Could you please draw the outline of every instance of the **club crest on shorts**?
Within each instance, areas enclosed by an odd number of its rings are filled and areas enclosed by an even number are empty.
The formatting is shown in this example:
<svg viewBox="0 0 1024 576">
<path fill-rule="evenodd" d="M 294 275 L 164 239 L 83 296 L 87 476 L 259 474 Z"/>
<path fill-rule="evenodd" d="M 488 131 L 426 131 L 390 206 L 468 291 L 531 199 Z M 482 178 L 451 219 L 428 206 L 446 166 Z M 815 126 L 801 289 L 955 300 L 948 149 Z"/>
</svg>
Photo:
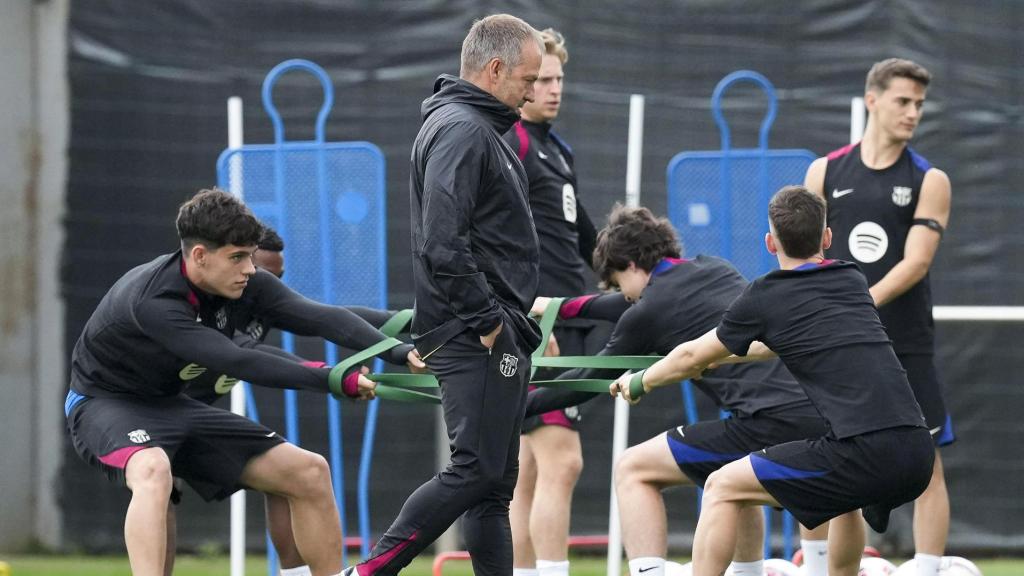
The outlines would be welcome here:
<svg viewBox="0 0 1024 576">
<path fill-rule="evenodd" d="M 499 365 L 499 370 L 502 375 L 506 377 L 511 377 L 516 373 L 518 361 L 518 357 L 512 354 L 504 353 Z"/>
<path fill-rule="evenodd" d="M 149 435 L 145 430 L 141 429 L 137 429 L 132 431 L 128 433 L 128 437 L 130 441 L 137 444 L 141 444 L 150 441 L 151 439 Z"/>
<path fill-rule="evenodd" d="M 908 206 L 912 198 L 912 188 L 901 186 L 894 186 L 893 188 L 892 199 L 895 205 L 902 207 Z"/>
</svg>

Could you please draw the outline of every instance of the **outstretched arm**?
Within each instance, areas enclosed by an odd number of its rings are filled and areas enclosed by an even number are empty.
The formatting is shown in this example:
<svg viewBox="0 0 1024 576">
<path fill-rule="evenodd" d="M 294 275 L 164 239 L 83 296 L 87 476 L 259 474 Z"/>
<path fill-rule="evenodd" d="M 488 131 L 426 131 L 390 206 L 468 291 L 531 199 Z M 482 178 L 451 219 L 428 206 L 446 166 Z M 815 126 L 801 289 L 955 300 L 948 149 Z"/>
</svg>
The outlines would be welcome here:
<svg viewBox="0 0 1024 576">
<path fill-rule="evenodd" d="M 709 364 L 730 356 L 730 352 L 718 338 L 715 328 L 697 339 L 680 344 L 665 357 L 643 372 L 642 383 L 645 392 L 682 380 L 699 378 Z M 630 398 L 629 387 L 632 374 L 625 374 L 610 385 L 609 392 L 614 396 L 621 395 L 632 403 L 639 400 Z"/>
</svg>

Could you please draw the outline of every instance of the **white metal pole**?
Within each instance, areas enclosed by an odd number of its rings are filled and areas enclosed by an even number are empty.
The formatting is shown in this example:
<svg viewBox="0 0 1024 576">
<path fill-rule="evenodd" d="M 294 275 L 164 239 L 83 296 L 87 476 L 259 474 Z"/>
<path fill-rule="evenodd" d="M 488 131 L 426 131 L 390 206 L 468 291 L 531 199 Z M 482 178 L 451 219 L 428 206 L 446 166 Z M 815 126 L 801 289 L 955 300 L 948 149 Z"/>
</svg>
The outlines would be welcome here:
<svg viewBox="0 0 1024 576">
<path fill-rule="evenodd" d="M 857 143 L 862 139 L 866 124 L 866 111 L 863 97 L 853 97 L 851 101 L 850 143 Z"/>
<path fill-rule="evenodd" d="M 616 464 L 628 445 L 629 415 L 629 405 L 625 400 L 619 399 L 615 402 L 613 431 L 612 478 L 610 492 L 607 565 L 607 576 L 620 576 L 622 565 L 622 543 L 620 521 L 614 483 L 614 470 Z M 643 136 L 644 110 L 645 99 L 643 95 L 633 94 L 630 98 L 629 127 L 627 155 L 626 192 L 626 207 L 639 207 L 641 179 Z"/>
<path fill-rule="evenodd" d="M 230 497 L 230 576 L 245 576 L 246 491 L 240 489 Z M 243 143 L 243 110 L 241 97 L 233 96 L 227 100 L 228 124 L 228 146 L 233 149 L 240 148 Z M 231 176 L 230 180 L 231 192 L 237 196 L 242 197 L 241 180 L 241 168 L 240 157 L 232 157 L 230 164 Z M 242 383 L 238 383 L 231 389 L 231 412 L 245 416 L 245 395 Z"/>
</svg>

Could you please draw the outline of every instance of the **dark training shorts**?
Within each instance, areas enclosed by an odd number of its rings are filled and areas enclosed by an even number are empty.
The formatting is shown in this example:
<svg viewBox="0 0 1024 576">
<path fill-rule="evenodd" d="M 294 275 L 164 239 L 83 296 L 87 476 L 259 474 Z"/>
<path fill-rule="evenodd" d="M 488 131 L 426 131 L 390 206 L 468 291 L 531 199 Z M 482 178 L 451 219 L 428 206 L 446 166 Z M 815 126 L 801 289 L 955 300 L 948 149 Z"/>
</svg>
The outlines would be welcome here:
<svg viewBox="0 0 1024 576">
<path fill-rule="evenodd" d="M 692 425 L 679 426 L 666 432 L 669 447 L 681 471 L 697 485 L 703 487 L 709 475 L 728 463 L 742 458 L 765 447 L 800 439 L 821 437 L 827 433 L 825 422 L 811 405 L 806 404 L 796 408 L 780 408 L 763 410 L 750 417 L 733 417 L 722 420 L 698 422 Z"/>
<path fill-rule="evenodd" d="M 75 450 L 84 461 L 102 470 L 112 482 L 125 487 L 125 468 L 130 457 L 139 450 L 154 447 L 162 448 L 168 455 L 174 476 L 184 479 L 207 501 L 224 499 L 242 487 L 238 480 L 246 464 L 253 458 L 284 442 L 278 434 L 244 417 L 208 405 L 184 395 L 166 398 L 90 398 L 78 404 L 68 415 L 67 424 Z"/>
<path fill-rule="evenodd" d="M 930 435 L 925 428 L 903 426 L 858 435 L 840 440 L 829 438 L 795 441 L 771 447 L 750 455 L 755 475 L 766 490 L 805 527 L 813 528 L 836 516 L 861 508 L 867 521 L 876 532 L 885 532 L 891 510 L 918 497 L 929 484 L 934 460 L 934 449 Z"/>
<path fill-rule="evenodd" d="M 934 356 L 930 354 L 904 354 L 897 357 L 906 371 L 911 387 L 933 437 L 934 444 L 941 447 L 951 444 L 956 441 L 952 420 L 945 406 L 941 386 L 934 363 Z"/>
</svg>

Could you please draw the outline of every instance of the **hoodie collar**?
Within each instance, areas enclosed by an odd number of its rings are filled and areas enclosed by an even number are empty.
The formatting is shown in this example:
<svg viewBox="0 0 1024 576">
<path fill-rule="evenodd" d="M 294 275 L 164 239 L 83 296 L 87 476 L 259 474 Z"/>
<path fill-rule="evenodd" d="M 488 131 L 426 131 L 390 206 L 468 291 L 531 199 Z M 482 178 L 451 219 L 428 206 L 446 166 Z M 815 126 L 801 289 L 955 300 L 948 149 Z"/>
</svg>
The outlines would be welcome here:
<svg viewBox="0 0 1024 576">
<path fill-rule="evenodd" d="M 449 104 L 460 103 L 469 105 L 482 115 L 497 132 L 504 134 L 514 123 L 520 119 L 518 111 L 506 105 L 487 92 L 467 81 L 448 74 L 441 74 L 434 83 L 434 94 L 422 102 L 421 111 L 424 119 L 441 107 Z"/>
</svg>

